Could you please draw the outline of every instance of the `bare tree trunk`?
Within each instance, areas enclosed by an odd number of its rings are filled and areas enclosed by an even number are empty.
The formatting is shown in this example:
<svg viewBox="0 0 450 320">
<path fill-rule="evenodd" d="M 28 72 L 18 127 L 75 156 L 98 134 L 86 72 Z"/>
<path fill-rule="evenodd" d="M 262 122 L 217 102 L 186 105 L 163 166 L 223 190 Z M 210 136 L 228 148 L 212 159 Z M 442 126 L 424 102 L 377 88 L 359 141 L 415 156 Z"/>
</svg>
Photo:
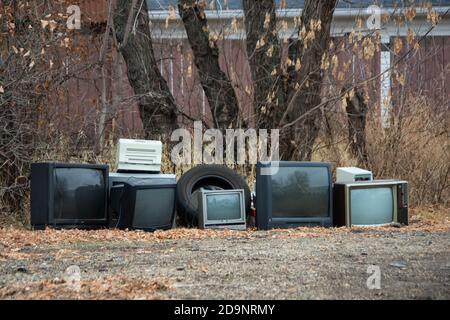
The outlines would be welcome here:
<svg viewBox="0 0 450 320">
<path fill-rule="evenodd" d="M 256 125 L 261 128 L 273 128 L 280 119 L 276 118 L 281 114 L 280 109 L 284 108 L 285 97 L 282 86 L 281 51 L 279 40 L 277 35 L 276 16 L 276 7 L 273 0 L 263 0 L 259 1 L 249 0 L 243 0 L 243 7 L 245 16 L 245 20 L 247 52 L 251 69 L 254 91 L 254 109 L 257 116 Z"/>
<path fill-rule="evenodd" d="M 219 62 L 219 51 L 217 46 L 216 39 L 212 38 L 207 28 L 207 22 L 204 11 L 205 3 L 194 0 L 178 0 L 178 6 L 179 12 L 184 24 L 187 33 L 188 39 L 194 54 L 194 61 L 199 73 L 200 81 L 210 106 L 216 127 L 223 129 L 229 128 L 231 126 L 240 126 L 239 111 L 236 95 L 231 83 L 224 72 L 220 69 Z"/>
<path fill-rule="evenodd" d="M 301 65 L 293 86 L 295 89 L 290 95 L 287 109 L 281 120 L 281 126 L 286 127 L 282 132 L 280 144 L 281 154 L 284 159 L 292 159 L 311 160 L 313 149 L 313 145 L 319 132 L 320 122 L 320 110 L 314 108 L 321 103 L 321 91 L 323 76 L 321 68 L 322 56 L 327 53 L 328 46 L 330 39 L 330 29 L 333 15 L 336 3 L 336 0 L 306 0 L 301 18 L 299 41 L 297 43 L 297 57 L 300 61 Z"/>
<path fill-rule="evenodd" d="M 348 135 L 351 152 L 358 160 L 359 164 L 366 166 L 368 162 L 366 146 L 365 131 L 366 118 L 367 110 L 367 106 L 364 101 L 364 99 L 360 91 L 356 90 L 354 96 L 347 99 L 347 104 L 346 108 L 348 120 Z"/>
<path fill-rule="evenodd" d="M 114 15 L 114 27 L 120 51 L 126 63 L 128 71 L 128 78 L 133 89 L 138 98 L 138 102 L 141 118 L 147 138 L 159 138 L 166 139 L 177 126 L 177 108 L 173 97 L 166 82 L 159 71 L 154 54 L 152 46 L 152 40 L 149 25 L 149 19 L 146 1 L 139 1 L 117 0 L 117 3 Z"/>
<path fill-rule="evenodd" d="M 107 22 L 99 55 L 99 62 L 101 69 L 101 113 L 99 119 L 99 136 L 98 143 L 96 146 L 96 153 L 100 152 L 104 146 L 106 132 L 107 120 L 107 116 L 109 105 L 107 98 L 107 86 L 106 81 L 107 73 L 105 65 L 106 59 L 106 54 L 108 49 L 110 48 L 109 43 L 109 37 L 111 29 L 113 9 L 113 0 L 109 0 L 107 8 Z"/>
<path fill-rule="evenodd" d="M 107 92 L 106 77 L 107 77 L 105 65 L 103 64 L 101 67 L 101 84 L 102 82 L 101 89 L 101 113 L 99 119 L 99 135 L 98 144 L 96 147 L 96 152 L 99 153 L 104 147 L 105 138 L 106 130 L 106 122 L 108 110 L 109 105 L 107 99 Z"/>
</svg>

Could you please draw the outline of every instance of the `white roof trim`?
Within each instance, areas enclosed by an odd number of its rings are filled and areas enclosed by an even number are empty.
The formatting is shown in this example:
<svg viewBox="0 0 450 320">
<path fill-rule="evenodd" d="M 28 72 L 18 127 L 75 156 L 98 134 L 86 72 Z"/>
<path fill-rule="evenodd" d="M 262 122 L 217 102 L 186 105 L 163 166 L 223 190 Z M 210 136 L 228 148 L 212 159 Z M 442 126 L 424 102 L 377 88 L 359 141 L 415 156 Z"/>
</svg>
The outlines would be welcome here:
<svg viewBox="0 0 450 320">
<path fill-rule="evenodd" d="M 243 18 L 243 10 L 223 10 L 219 12 L 218 11 L 206 10 L 205 13 L 207 19 L 222 19 Z M 353 9 L 341 8 L 336 8 L 334 14 L 334 18 L 343 18 L 363 16 L 367 16 L 370 14 L 363 8 Z M 277 12 L 277 17 L 292 18 L 298 16 L 302 13 L 302 9 L 279 9 Z M 150 20 L 166 20 L 169 14 L 168 10 L 160 10 L 156 11 L 150 10 L 149 13 Z M 402 14 L 402 8 L 381 8 L 381 14 Z M 446 6 L 433 7 L 433 10 L 438 13 L 444 13 L 450 10 L 450 7 Z M 427 14 L 427 10 L 423 9 L 417 9 L 417 15 L 422 16 Z M 177 13 L 177 19 L 181 19 L 177 11 Z"/>
</svg>

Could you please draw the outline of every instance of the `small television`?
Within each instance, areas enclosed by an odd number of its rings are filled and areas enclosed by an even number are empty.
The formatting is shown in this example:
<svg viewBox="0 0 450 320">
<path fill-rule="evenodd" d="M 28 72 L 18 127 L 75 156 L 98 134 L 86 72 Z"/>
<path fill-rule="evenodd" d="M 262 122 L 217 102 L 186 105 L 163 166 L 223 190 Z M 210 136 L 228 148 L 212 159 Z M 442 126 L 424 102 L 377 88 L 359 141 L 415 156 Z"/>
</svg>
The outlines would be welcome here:
<svg viewBox="0 0 450 320">
<path fill-rule="evenodd" d="M 122 229 L 138 229 L 148 231 L 171 229 L 174 223 L 175 211 L 175 195 L 176 183 L 157 184 L 136 180 L 131 180 L 122 184 L 113 186 L 111 190 L 110 203 L 117 215 L 117 222 L 116 227 Z"/>
<path fill-rule="evenodd" d="M 258 163 L 256 173 L 256 228 L 265 230 L 273 228 L 293 228 L 303 226 L 332 226 L 332 192 L 331 167 L 329 163 L 322 162 L 278 161 L 272 162 Z"/>
<path fill-rule="evenodd" d="M 42 229 L 48 226 L 64 228 L 95 228 L 107 226 L 108 216 L 108 165 L 76 164 L 59 163 L 47 162 L 41 162 L 31 164 L 31 226 L 36 229 Z"/>
<path fill-rule="evenodd" d="M 334 184 L 334 226 L 371 226 L 386 225 L 394 223 L 408 224 L 408 182 L 400 180 L 375 180 L 368 181 L 341 183 Z"/>
<path fill-rule="evenodd" d="M 209 190 L 201 189 L 198 193 L 198 214 L 199 226 L 204 229 L 207 228 L 213 228 L 241 230 L 246 230 L 246 218 L 244 189 L 224 190 Z"/>
</svg>

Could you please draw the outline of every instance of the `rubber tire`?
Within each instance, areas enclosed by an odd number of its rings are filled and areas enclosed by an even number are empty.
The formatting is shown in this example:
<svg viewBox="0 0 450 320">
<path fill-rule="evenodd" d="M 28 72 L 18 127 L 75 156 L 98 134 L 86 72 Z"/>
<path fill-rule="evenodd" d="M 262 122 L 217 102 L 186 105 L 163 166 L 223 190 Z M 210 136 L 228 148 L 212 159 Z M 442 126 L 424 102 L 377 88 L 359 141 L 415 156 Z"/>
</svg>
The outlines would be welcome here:
<svg viewBox="0 0 450 320">
<path fill-rule="evenodd" d="M 204 185 L 208 185 L 220 187 L 222 189 L 243 189 L 245 196 L 245 204 L 246 216 L 248 216 L 250 212 L 251 201 L 249 188 L 244 178 L 228 167 L 221 165 L 199 165 L 191 169 L 181 176 L 177 183 L 176 193 L 177 203 L 177 212 L 183 224 L 189 226 L 198 226 L 197 212 L 197 208 L 190 203 L 192 192 Z"/>
</svg>

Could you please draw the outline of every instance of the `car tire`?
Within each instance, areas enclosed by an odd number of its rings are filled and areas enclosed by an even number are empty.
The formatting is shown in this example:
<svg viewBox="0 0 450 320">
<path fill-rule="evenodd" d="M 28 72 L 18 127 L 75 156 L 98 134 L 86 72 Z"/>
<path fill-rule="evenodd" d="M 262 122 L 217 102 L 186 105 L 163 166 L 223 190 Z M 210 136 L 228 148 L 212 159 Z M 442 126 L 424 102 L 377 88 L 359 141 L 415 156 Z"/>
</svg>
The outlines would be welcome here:
<svg viewBox="0 0 450 320">
<path fill-rule="evenodd" d="M 249 216 L 251 201 L 249 188 L 244 178 L 231 169 L 221 165 L 200 165 L 191 169 L 181 176 L 177 184 L 176 192 L 177 202 L 177 212 L 183 224 L 189 226 L 197 226 L 198 222 L 197 199 L 192 196 L 195 191 L 201 188 L 216 190 L 221 189 L 227 190 L 232 189 L 243 189 L 245 196 L 245 205 L 246 215 Z"/>
</svg>

